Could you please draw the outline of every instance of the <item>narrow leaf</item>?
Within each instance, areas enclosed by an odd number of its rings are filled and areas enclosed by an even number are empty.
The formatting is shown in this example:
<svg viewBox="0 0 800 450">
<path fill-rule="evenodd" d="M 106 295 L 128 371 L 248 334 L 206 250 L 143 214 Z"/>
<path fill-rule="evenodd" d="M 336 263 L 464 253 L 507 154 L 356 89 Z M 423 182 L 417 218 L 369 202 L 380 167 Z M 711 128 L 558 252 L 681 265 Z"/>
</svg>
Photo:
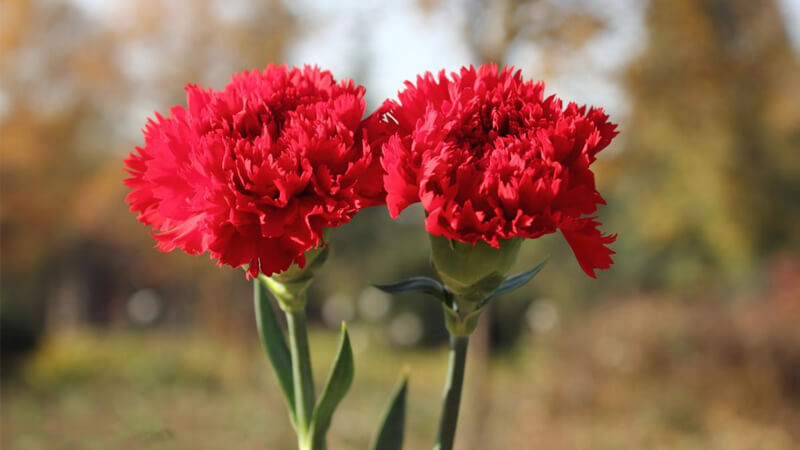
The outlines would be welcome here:
<svg viewBox="0 0 800 450">
<path fill-rule="evenodd" d="M 483 301 L 482 305 L 487 303 L 490 300 L 506 293 L 511 292 L 521 287 L 527 283 L 536 275 L 540 272 L 547 262 L 547 259 L 529 271 L 511 277 L 501 284 L 499 288 Z"/>
<path fill-rule="evenodd" d="M 443 285 L 436 280 L 426 277 L 414 277 L 392 284 L 381 285 L 375 284 L 374 286 L 379 289 L 390 294 L 407 293 L 423 293 L 431 295 L 443 301 L 446 297 L 446 293 Z"/>
<path fill-rule="evenodd" d="M 346 326 L 343 322 L 340 346 L 329 376 L 318 402 L 313 412 L 308 436 L 313 440 L 313 448 L 321 448 L 324 444 L 325 436 L 330 425 L 334 411 L 346 394 L 353 380 L 354 374 L 354 368 L 353 355 Z"/>
<path fill-rule="evenodd" d="M 254 302 L 256 322 L 259 336 L 263 346 L 274 370 L 290 411 L 290 418 L 294 424 L 295 419 L 293 382 L 290 353 L 282 330 L 273 309 L 265 286 L 257 277 L 254 281 Z"/>
<path fill-rule="evenodd" d="M 391 400 L 383 416 L 380 427 L 370 450 L 402 450 L 405 420 L 406 401 L 408 380 L 408 375 L 404 374 L 399 386 L 396 388 Z"/>
</svg>

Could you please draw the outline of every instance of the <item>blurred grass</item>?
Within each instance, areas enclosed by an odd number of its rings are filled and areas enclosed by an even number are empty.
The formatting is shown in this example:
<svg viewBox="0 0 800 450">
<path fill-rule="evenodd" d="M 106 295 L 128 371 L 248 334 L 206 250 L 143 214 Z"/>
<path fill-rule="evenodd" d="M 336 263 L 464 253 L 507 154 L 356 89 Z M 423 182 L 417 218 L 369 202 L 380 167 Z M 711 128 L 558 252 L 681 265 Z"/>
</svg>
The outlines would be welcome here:
<svg viewBox="0 0 800 450">
<path fill-rule="evenodd" d="M 216 449 L 220 448 L 273 449 L 293 448 L 295 440 L 277 384 L 256 341 L 248 345 L 221 341 L 195 334 L 120 331 L 104 332 L 84 330 L 48 336 L 35 356 L 23 364 L 16 378 L 3 386 L 2 447 L 10 449 L 135 448 L 173 448 Z M 334 420 L 333 448 L 365 448 L 377 423 L 378 415 L 407 359 L 376 348 L 364 349 L 367 331 L 355 326 L 350 328 L 357 355 L 356 387 L 346 399 Z M 317 385 L 324 381 L 339 339 L 334 330 L 315 329 L 311 337 Z M 414 353 L 411 359 L 416 370 L 437 378 L 444 377 L 443 351 Z M 408 422 L 428 435 L 434 432 L 438 401 L 423 401 Z M 438 399 L 439 388 L 432 382 L 417 389 L 420 399 Z M 336 424 L 364 423 L 356 428 Z"/>
<path fill-rule="evenodd" d="M 648 449 L 791 450 L 800 445 L 800 334 L 796 326 L 800 308 L 792 292 L 783 297 L 733 306 L 710 302 L 686 302 L 647 298 L 614 302 L 579 316 L 564 318 L 560 326 L 547 334 L 526 335 L 515 349 L 492 360 L 485 386 L 489 396 L 474 396 L 475 382 L 469 378 L 457 444 L 463 449 Z M 278 386 L 255 339 L 219 339 L 210 335 L 121 330 L 102 332 L 85 331 L 51 334 L 38 351 L 2 389 L 2 448 L 12 450 L 45 449 L 221 449 L 293 449 L 294 440 Z M 330 449 L 365 449 L 380 413 L 404 365 L 411 367 L 407 449 L 428 448 L 435 432 L 446 349 L 393 351 L 378 343 L 371 328 L 356 323 L 351 327 L 357 367 L 355 384 L 334 419 L 330 441 Z M 311 335 L 317 384 L 324 380 L 337 343 L 336 331 L 316 328 Z"/>
</svg>

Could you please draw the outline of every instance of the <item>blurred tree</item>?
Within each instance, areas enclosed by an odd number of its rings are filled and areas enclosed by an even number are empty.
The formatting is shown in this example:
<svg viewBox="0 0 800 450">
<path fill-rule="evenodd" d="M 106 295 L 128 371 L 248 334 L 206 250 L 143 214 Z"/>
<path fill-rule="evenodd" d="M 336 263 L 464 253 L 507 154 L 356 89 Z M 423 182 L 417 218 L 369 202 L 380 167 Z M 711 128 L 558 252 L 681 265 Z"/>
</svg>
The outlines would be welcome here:
<svg viewBox="0 0 800 450">
<path fill-rule="evenodd" d="M 165 113 L 169 105 L 185 102 L 181 86 L 193 82 L 221 87 L 232 73 L 282 60 L 284 49 L 292 36 L 294 20 L 279 0 L 248 5 L 217 0 L 173 1 L 150 0 L 110 4 L 66 1 L 33 2 L 11 0 L 0 5 L 0 125 L 2 201 L 0 205 L 2 299 L 4 334 L 10 321 L 38 330 L 43 326 L 45 303 L 57 311 L 69 310 L 73 320 L 106 323 L 124 318 L 124 301 L 136 288 L 155 287 L 173 303 L 191 302 L 193 292 L 176 286 L 194 286 L 197 277 L 205 280 L 200 304 L 223 314 L 199 314 L 208 319 L 231 317 L 223 311 L 247 308 L 251 303 L 242 301 L 239 308 L 227 308 L 218 298 L 230 294 L 233 271 L 216 270 L 210 263 L 183 255 L 160 255 L 151 249 L 153 241 L 125 208 L 121 157 L 143 141 L 138 131 L 155 109 Z M 3 334 L 4 356 L 6 344 L 14 341 Z M 198 277 L 198 271 L 207 271 L 207 276 Z"/>
<path fill-rule="evenodd" d="M 608 216 L 617 220 L 610 228 L 621 232 L 617 247 L 630 280 L 640 280 L 648 287 L 707 286 L 710 279 L 731 280 L 751 273 L 766 256 L 780 249 L 800 249 L 800 153 L 800 107 L 794 94 L 800 90 L 800 68 L 797 55 L 793 53 L 775 1 L 719 0 L 651 0 L 648 18 L 649 41 L 646 50 L 626 75 L 633 106 L 630 122 L 623 129 L 625 148 L 607 169 L 618 174 L 604 191 L 614 193 Z"/>
<path fill-rule="evenodd" d="M 534 43 L 542 54 L 541 69 L 543 73 L 538 78 L 543 78 L 553 70 L 553 65 L 563 58 L 565 53 L 577 53 L 609 25 L 604 17 L 598 13 L 602 10 L 590 0 L 580 0 L 569 2 L 561 2 L 554 0 L 470 0 L 470 19 L 465 24 L 465 33 L 478 62 L 495 62 L 499 64 L 510 64 L 527 65 L 528 61 L 511 61 L 510 53 L 514 48 L 526 43 Z"/>
</svg>

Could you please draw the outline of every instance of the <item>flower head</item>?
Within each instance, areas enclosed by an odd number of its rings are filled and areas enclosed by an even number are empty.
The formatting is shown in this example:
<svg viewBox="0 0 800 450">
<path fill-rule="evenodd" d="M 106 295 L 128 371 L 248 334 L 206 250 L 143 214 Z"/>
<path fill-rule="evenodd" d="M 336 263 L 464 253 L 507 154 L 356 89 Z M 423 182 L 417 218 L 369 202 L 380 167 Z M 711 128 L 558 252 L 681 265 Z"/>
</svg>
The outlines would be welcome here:
<svg viewBox="0 0 800 450">
<path fill-rule="evenodd" d="M 488 64 L 476 69 L 470 66 L 448 76 L 442 70 L 436 78 L 430 72 L 417 78 L 416 83 L 406 82 L 406 88 L 398 94 L 399 101 L 388 100 L 379 111 L 383 114 L 385 126 L 393 133 L 383 147 L 384 184 L 387 194 L 386 203 L 393 218 L 411 203 L 421 202 L 427 214 L 426 229 L 431 234 L 471 244 L 483 241 L 498 249 L 502 240 L 517 238 L 535 238 L 561 230 L 585 272 L 594 278 L 594 270 L 610 268 L 612 251 L 604 246 L 615 240 L 615 236 L 603 235 L 597 228 L 600 224 L 590 216 L 604 201 L 596 189 L 594 175 L 590 168 L 598 153 L 618 134 L 601 108 L 588 108 L 570 102 L 565 108 L 556 96 L 544 97 L 544 84 L 523 80 L 519 71 Z"/>
<path fill-rule="evenodd" d="M 315 67 L 293 68 L 270 65 L 265 69 L 236 74 L 222 91 L 204 89 L 195 85 L 187 85 L 187 107 L 174 106 L 166 118 L 156 113 L 156 120 L 149 120 L 144 131 L 145 143 L 125 161 L 130 177 L 125 182 L 132 190 L 126 199 L 140 221 L 154 229 L 158 247 L 165 252 L 180 248 L 191 254 L 208 253 L 220 263 L 236 267 L 248 264 L 248 275 L 279 273 L 295 263 L 302 267 L 305 263 L 304 252 L 323 244 L 323 228 L 336 227 L 348 222 L 359 209 L 384 203 L 381 172 L 376 150 L 379 136 L 371 136 L 361 122 L 365 110 L 364 89 L 349 80 L 335 81 L 330 72 Z M 370 123 L 377 121 L 371 117 L 364 120 Z"/>
</svg>

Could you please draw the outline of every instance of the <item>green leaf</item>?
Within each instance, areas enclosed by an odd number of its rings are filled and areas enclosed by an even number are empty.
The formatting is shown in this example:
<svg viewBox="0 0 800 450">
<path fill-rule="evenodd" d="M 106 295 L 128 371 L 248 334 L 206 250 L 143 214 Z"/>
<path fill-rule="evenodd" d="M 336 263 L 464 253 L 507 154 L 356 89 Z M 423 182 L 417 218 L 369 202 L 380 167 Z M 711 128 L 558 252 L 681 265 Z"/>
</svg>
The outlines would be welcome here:
<svg viewBox="0 0 800 450">
<path fill-rule="evenodd" d="M 290 417 L 294 425 L 295 420 L 293 379 L 290 353 L 284 335 L 271 304 L 266 287 L 257 277 L 254 281 L 254 302 L 256 322 L 259 336 L 276 375 L 290 411 Z"/>
<path fill-rule="evenodd" d="M 511 292 L 521 287 L 527 283 L 536 275 L 540 272 L 547 262 L 547 259 L 529 271 L 519 274 L 509 278 L 504 282 L 488 297 L 481 303 L 481 306 L 485 305 L 490 300 L 506 293 Z"/>
<path fill-rule="evenodd" d="M 380 427 L 370 450 L 402 450 L 404 431 L 408 375 L 404 374 L 399 386 L 396 388 L 391 400 L 383 416 Z"/>
<path fill-rule="evenodd" d="M 309 432 L 309 436 L 313 443 L 313 448 L 320 448 L 324 446 L 325 435 L 330 425 L 334 411 L 346 394 L 353 381 L 354 373 L 354 364 L 352 351 L 345 323 L 342 323 L 342 333 L 339 349 L 329 376 L 318 402 L 313 412 Z"/>
<path fill-rule="evenodd" d="M 375 284 L 374 286 L 379 289 L 390 294 L 409 293 L 424 293 L 435 297 L 443 301 L 447 298 L 447 294 L 443 285 L 436 280 L 426 277 L 413 277 L 393 284 L 381 285 Z"/>
</svg>

